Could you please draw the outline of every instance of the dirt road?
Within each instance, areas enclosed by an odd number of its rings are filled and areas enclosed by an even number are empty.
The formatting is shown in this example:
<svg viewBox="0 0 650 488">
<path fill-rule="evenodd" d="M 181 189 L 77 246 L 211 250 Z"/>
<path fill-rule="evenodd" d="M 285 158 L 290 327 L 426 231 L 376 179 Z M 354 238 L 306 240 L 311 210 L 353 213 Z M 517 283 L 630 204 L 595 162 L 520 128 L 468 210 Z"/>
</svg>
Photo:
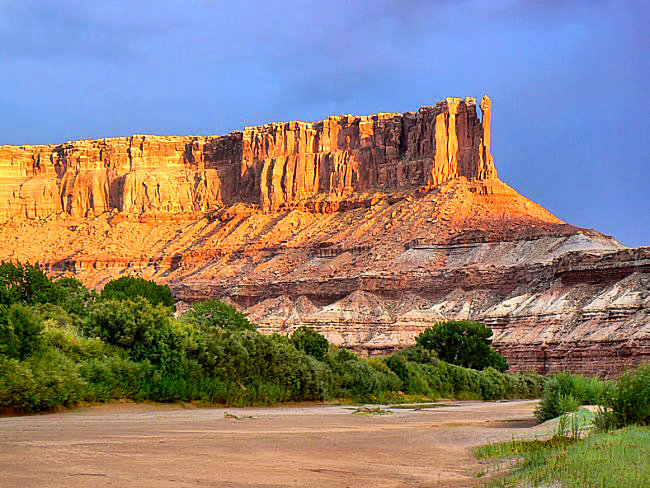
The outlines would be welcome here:
<svg viewBox="0 0 650 488">
<path fill-rule="evenodd" d="M 452 487 L 483 486 L 475 474 L 484 468 L 470 453 L 473 446 L 535 432 L 532 414 L 536 401 L 516 401 L 490 403 L 460 402 L 450 406 L 418 410 L 394 409 L 390 415 L 359 415 L 351 407 L 327 406 L 233 409 L 204 409 L 126 404 L 115 404 L 47 415 L 0 418 L 0 487 L 203 487 Z M 224 416 L 225 411 L 237 415 L 240 419 Z"/>
</svg>

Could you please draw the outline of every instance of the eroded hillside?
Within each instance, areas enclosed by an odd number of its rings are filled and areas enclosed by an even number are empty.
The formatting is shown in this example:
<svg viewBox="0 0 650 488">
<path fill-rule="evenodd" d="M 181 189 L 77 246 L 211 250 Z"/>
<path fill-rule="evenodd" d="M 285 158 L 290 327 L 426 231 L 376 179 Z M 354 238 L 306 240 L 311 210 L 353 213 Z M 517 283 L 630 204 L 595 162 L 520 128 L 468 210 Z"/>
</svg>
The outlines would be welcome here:
<svg viewBox="0 0 650 488">
<path fill-rule="evenodd" d="M 252 127 L 220 137 L 166 137 L 146 136 L 65 143 L 59 146 L 0 146 L 0 259 L 40 261 L 54 274 L 73 273 L 92 286 L 124 273 L 136 273 L 169 284 L 183 303 L 218 296 L 246 309 L 264 331 L 289 331 L 302 323 L 317 328 L 337 344 L 376 354 L 410 344 L 418 332 L 444 318 L 481 318 L 495 330 L 495 342 L 517 370 L 555 371 L 565 369 L 613 374 L 650 356 L 650 248 L 626 249 L 611 237 L 564 223 L 499 180 L 490 151 L 490 100 L 483 98 L 480 119 L 474 99 L 450 99 L 414 113 L 331 117 L 315 124 L 296 122 Z"/>
</svg>

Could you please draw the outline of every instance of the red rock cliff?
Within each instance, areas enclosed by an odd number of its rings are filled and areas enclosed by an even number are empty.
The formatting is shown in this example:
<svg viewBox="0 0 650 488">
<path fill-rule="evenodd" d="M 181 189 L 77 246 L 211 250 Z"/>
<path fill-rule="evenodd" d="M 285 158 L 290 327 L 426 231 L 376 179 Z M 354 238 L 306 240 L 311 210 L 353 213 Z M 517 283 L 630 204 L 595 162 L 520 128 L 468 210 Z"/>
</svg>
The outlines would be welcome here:
<svg viewBox="0 0 650 488">
<path fill-rule="evenodd" d="M 206 210 L 238 202 L 257 204 L 266 211 L 296 206 L 307 199 L 320 195 L 335 198 L 373 190 L 391 191 L 423 186 L 433 187 L 461 175 L 471 180 L 497 177 L 490 149 L 490 100 L 485 96 L 481 104 L 483 122 L 478 118 L 475 99 L 448 98 L 432 107 L 424 107 L 413 113 L 360 116 L 335 116 L 316 123 L 293 122 L 268 124 L 218 137 L 180 137 L 138 136 L 73 142 L 55 146 L 0 146 L 0 219 L 13 216 L 42 217 L 59 212 L 82 217 L 96 215 L 111 210 L 139 214 L 151 211 L 175 213 Z"/>
<path fill-rule="evenodd" d="M 330 117 L 322 122 L 270 124 L 219 137 L 167 137 L 141 136 L 68 143 L 58 146 L 0 147 L 0 260 L 37 261 L 56 277 L 71 273 L 93 287 L 129 272 L 170 285 L 176 297 L 186 303 L 217 297 L 238 305 L 266 332 L 288 332 L 307 323 L 338 345 L 370 353 L 383 353 L 412 344 L 417 333 L 443 319 L 481 319 L 495 330 L 495 344 L 508 358 L 513 370 L 572 371 L 613 375 L 650 358 L 650 248 L 626 249 L 612 237 L 566 224 L 497 179 L 490 146 L 490 99 L 481 100 L 482 121 L 478 116 L 474 99 L 450 99 L 414 113 Z"/>
</svg>

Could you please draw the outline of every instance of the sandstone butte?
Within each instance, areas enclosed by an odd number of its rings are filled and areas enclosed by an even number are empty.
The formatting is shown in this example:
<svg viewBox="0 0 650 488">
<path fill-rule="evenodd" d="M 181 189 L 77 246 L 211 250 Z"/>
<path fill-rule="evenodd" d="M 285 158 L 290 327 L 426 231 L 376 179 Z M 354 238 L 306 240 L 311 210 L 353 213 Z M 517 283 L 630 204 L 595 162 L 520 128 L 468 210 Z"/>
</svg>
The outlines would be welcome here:
<svg viewBox="0 0 650 488">
<path fill-rule="evenodd" d="M 315 328 L 336 344 L 369 354 L 385 353 L 411 344 L 418 332 L 442 319 L 478 319 L 493 327 L 496 347 L 507 357 L 513 370 L 552 372 L 563 370 L 611 375 L 650 358 L 650 247 L 626 248 L 610 236 L 566 224 L 498 179 L 491 151 L 490 100 L 484 96 L 478 113 L 475 99 L 450 98 L 412 113 L 364 116 L 338 115 L 317 123 L 273 123 L 213 137 L 163 137 L 146 135 L 73 142 L 51 146 L 0 146 L 0 259 L 41 262 L 54 277 L 72 273 L 92 287 L 122 274 L 137 274 L 169 285 L 182 305 L 217 296 L 245 310 L 264 332 L 288 332 L 303 323 Z"/>
</svg>

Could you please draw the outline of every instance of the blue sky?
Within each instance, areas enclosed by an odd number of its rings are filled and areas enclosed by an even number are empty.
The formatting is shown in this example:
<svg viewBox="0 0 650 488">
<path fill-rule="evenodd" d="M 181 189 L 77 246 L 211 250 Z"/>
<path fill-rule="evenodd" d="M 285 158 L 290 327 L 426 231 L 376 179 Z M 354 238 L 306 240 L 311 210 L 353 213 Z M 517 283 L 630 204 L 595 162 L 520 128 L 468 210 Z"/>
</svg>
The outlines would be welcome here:
<svg viewBox="0 0 650 488">
<path fill-rule="evenodd" d="M 143 133 L 166 134 L 221 134 L 250 125 L 273 121 L 314 120 L 340 113 L 404 112 L 449 96 L 490 96 L 493 100 L 493 151 L 501 179 L 566 221 L 613 235 L 628 245 L 650 245 L 650 1 L 644 0 L 523 0 L 227 1 L 215 0 L 65 1 L 0 0 L 0 144 L 33 144 Z"/>
</svg>

